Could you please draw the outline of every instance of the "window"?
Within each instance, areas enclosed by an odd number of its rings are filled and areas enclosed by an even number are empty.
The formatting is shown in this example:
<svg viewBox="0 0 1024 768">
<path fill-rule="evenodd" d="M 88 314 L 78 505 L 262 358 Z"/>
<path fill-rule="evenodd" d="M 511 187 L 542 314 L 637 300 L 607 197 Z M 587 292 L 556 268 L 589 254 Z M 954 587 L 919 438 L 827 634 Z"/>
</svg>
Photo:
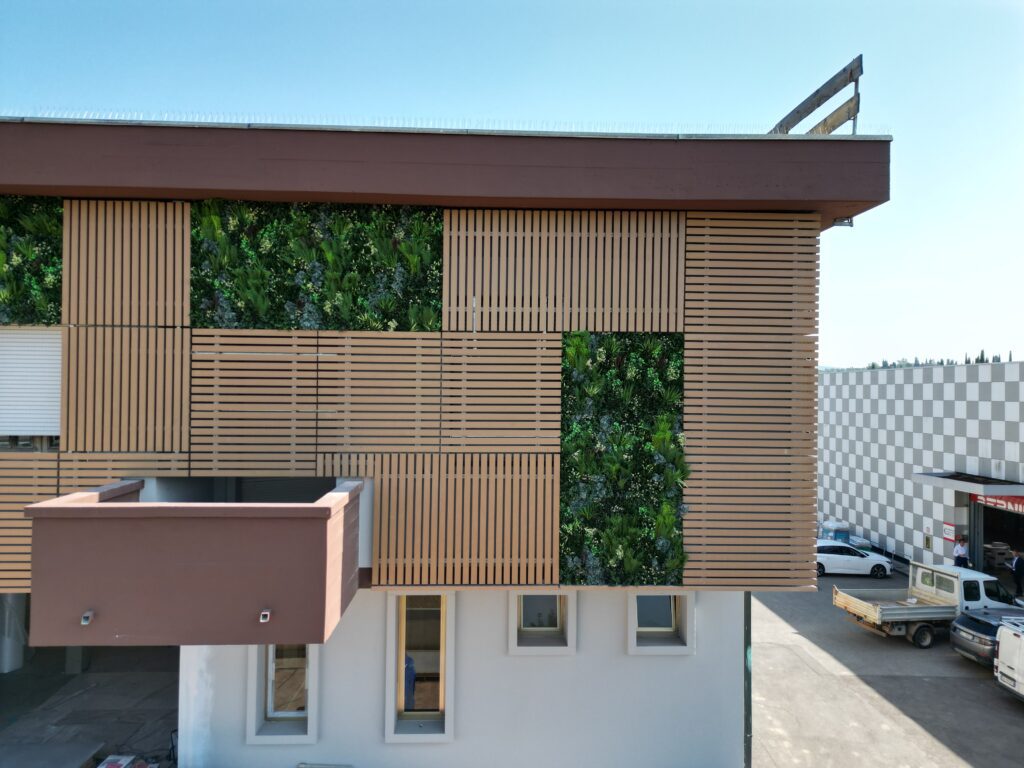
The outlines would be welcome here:
<svg viewBox="0 0 1024 768">
<path fill-rule="evenodd" d="M 963 582 L 963 599 L 966 601 L 977 601 L 981 599 L 981 592 L 978 581 L 973 580 Z"/>
<path fill-rule="evenodd" d="M 513 655 L 562 655 L 575 653 L 576 611 L 576 593 L 572 591 L 562 592 L 531 592 L 524 593 L 509 592 L 508 635 L 509 653 Z"/>
<path fill-rule="evenodd" d="M 938 590 L 942 591 L 955 596 L 955 582 L 950 578 L 936 573 L 935 580 L 935 584 Z"/>
<path fill-rule="evenodd" d="M 453 652 L 454 602 L 452 594 L 388 594 L 387 634 L 388 642 L 385 707 L 385 742 L 448 741 L 452 738 L 452 710 L 451 703 Z"/>
<path fill-rule="evenodd" d="M 315 645 L 280 645 L 249 646 L 248 699 L 246 721 L 247 744 L 298 744 L 315 743 L 317 739 L 317 718 L 319 646 Z"/>
<path fill-rule="evenodd" d="M 933 572 L 929 571 L 920 571 L 919 581 L 920 585 L 926 587 L 934 587 L 934 576 Z"/>
<path fill-rule="evenodd" d="M 692 654 L 695 650 L 694 616 L 696 595 L 675 591 L 629 591 L 627 595 L 628 608 L 627 615 L 627 652 L 634 655 L 673 654 Z"/>
<path fill-rule="evenodd" d="M 638 595 L 636 599 L 637 603 L 637 629 L 638 635 L 644 635 L 668 633 L 676 634 L 679 630 L 679 620 L 676 597 L 665 595 Z"/>
<path fill-rule="evenodd" d="M 1014 598 L 1008 590 L 998 581 L 992 580 L 983 582 L 986 597 L 995 601 L 1011 605 L 1015 605 Z"/>
</svg>

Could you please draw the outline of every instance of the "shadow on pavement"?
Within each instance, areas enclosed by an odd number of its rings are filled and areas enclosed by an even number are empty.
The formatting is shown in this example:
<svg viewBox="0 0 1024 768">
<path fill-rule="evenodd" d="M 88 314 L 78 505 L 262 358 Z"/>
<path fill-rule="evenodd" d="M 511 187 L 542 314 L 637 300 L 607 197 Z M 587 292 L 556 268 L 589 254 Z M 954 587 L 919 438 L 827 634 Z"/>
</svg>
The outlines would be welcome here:
<svg viewBox="0 0 1024 768">
<path fill-rule="evenodd" d="M 832 584 L 853 588 L 906 588 L 906 577 L 898 574 L 881 582 L 861 577 L 826 576 L 819 580 L 818 593 L 755 593 L 755 599 L 884 698 L 935 739 L 967 763 L 988 768 L 1024 765 L 1024 730 L 1024 703 L 996 686 L 990 669 L 962 658 L 950 648 L 947 630 L 941 630 L 933 647 L 921 650 L 902 638 L 875 636 L 844 619 L 845 613 L 832 605 Z M 757 675 L 757 640 L 760 636 L 755 622 L 754 676 Z M 842 722 L 830 722 L 829 728 L 847 728 Z M 869 741 L 873 734 L 865 733 L 864 738 Z"/>
</svg>

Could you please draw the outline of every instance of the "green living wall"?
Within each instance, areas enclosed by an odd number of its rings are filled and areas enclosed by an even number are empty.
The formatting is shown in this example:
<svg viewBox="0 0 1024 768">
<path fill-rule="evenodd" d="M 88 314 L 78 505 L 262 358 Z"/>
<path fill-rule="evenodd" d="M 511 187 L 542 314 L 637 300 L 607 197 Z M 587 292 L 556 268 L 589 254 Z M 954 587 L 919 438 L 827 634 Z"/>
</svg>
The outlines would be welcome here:
<svg viewBox="0 0 1024 768">
<path fill-rule="evenodd" d="M 0 324 L 46 325 L 59 324 L 61 315 L 62 225 L 63 202 L 60 198 L 0 196 Z"/>
<path fill-rule="evenodd" d="M 563 337 L 560 577 L 565 584 L 680 585 L 686 557 L 682 541 L 683 485 L 690 471 L 685 459 L 682 426 L 682 396 L 683 338 L 681 334 L 632 334 L 573 332 Z"/>
<path fill-rule="evenodd" d="M 192 325 L 199 327 L 421 331 L 441 330 L 442 218 L 440 210 L 390 206 L 348 206 L 324 204 L 271 204 L 214 200 L 195 204 L 192 209 Z"/>
</svg>

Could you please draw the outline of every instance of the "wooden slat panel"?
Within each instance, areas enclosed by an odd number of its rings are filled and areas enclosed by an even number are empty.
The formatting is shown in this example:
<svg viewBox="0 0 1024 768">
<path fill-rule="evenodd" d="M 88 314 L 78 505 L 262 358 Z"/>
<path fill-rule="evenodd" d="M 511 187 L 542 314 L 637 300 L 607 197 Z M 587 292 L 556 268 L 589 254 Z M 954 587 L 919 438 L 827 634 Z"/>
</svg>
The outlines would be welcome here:
<svg viewBox="0 0 1024 768">
<path fill-rule="evenodd" d="M 141 452 L 97 452 L 81 453 L 63 452 L 59 454 L 60 464 L 59 493 L 63 494 L 85 490 L 127 478 L 166 477 L 183 477 L 188 475 L 189 458 L 187 453 Z"/>
<path fill-rule="evenodd" d="M 64 211 L 63 303 L 62 322 L 71 325 L 144 325 L 166 327 L 183 327 L 189 324 L 190 248 L 190 204 L 186 202 L 146 202 L 98 200 L 66 200 Z"/>
<path fill-rule="evenodd" d="M 812 215 L 691 213 L 686 217 L 684 420 L 691 474 L 685 494 L 689 510 L 684 522 L 684 545 L 689 556 L 683 584 L 698 589 L 808 589 L 814 585 L 816 372 L 818 218 Z"/>
<path fill-rule="evenodd" d="M 105 326 L 74 326 L 64 330 L 63 364 L 65 369 L 63 400 L 64 446 L 71 452 L 181 451 L 187 449 L 187 400 L 180 394 L 187 379 L 190 329 Z"/>
<path fill-rule="evenodd" d="M 385 450 L 436 450 L 440 440 L 439 423 L 441 356 L 441 338 L 437 333 L 371 333 L 322 331 L 318 337 L 317 398 L 317 445 L 320 452 L 355 452 Z"/>
<path fill-rule="evenodd" d="M 58 495 L 58 457 L 56 453 L 18 452 L 0 452 L 0 593 L 28 593 L 31 587 L 31 521 L 22 514 L 25 506 Z"/>
<path fill-rule="evenodd" d="M 194 329 L 192 341 L 190 396 L 190 441 L 192 474 L 199 475 L 314 474 L 316 469 L 317 333 L 310 331 L 254 331 Z"/>
<path fill-rule="evenodd" d="M 253 470 L 290 469 L 305 475 L 316 469 L 316 453 L 421 452 L 480 450 L 554 451 L 559 449 L 561 337 L 557 334 L 518 333 L 474 334 L 247 331 L 193 330 L 190 391 L 192 470 L 239 469 L 239 459 L 223 460 L 225 453 L 253 459 Z"/>
<path fill-rule="evenodd" d="M 674 332 L 682 330 L 682 277 L 684 213 L 668 211 L 627 212 L 458 210 L 445 212 L 443 326 L 445 331 L 494 331 L 559 332 L 579 329 L 628 332 L 643 331 Z"/>
<path fill-rule="evenodd" d="M 560 405 L 561 393 L 561 335 L 550 333 L 444 333 L 443 338 L 443 365 L 441 379 L 441 445 L 443 451 L 504 450 L 553 452 L 559 450 L 561 425 Z"/>
<path fill-rule="evenodd" d="M 445 585 L 456 586 L 501 586 L 554 584 L 558 582 L 559 455 L 555 453 L 379 453 L 375 454 L 323 454 L 318 457 L 318 475 L 372 478 L 374 485 L 373 584 L 379 586 Z"/>
</svg>

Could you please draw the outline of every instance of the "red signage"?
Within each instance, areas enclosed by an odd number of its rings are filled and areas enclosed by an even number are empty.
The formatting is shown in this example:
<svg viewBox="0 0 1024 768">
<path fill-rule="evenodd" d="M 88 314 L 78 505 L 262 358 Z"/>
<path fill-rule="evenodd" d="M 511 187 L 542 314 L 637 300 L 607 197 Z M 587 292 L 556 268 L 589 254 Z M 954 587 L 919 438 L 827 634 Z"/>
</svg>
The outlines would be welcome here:
<svg viewBox="0 0 1024 768">
<path fill-rule="evenodd" d="M 1024 513 L 1024 496 L 990 496 L 971 494 L 971 501 L 999 509 L 1020 513 Z"/>
</svg>

